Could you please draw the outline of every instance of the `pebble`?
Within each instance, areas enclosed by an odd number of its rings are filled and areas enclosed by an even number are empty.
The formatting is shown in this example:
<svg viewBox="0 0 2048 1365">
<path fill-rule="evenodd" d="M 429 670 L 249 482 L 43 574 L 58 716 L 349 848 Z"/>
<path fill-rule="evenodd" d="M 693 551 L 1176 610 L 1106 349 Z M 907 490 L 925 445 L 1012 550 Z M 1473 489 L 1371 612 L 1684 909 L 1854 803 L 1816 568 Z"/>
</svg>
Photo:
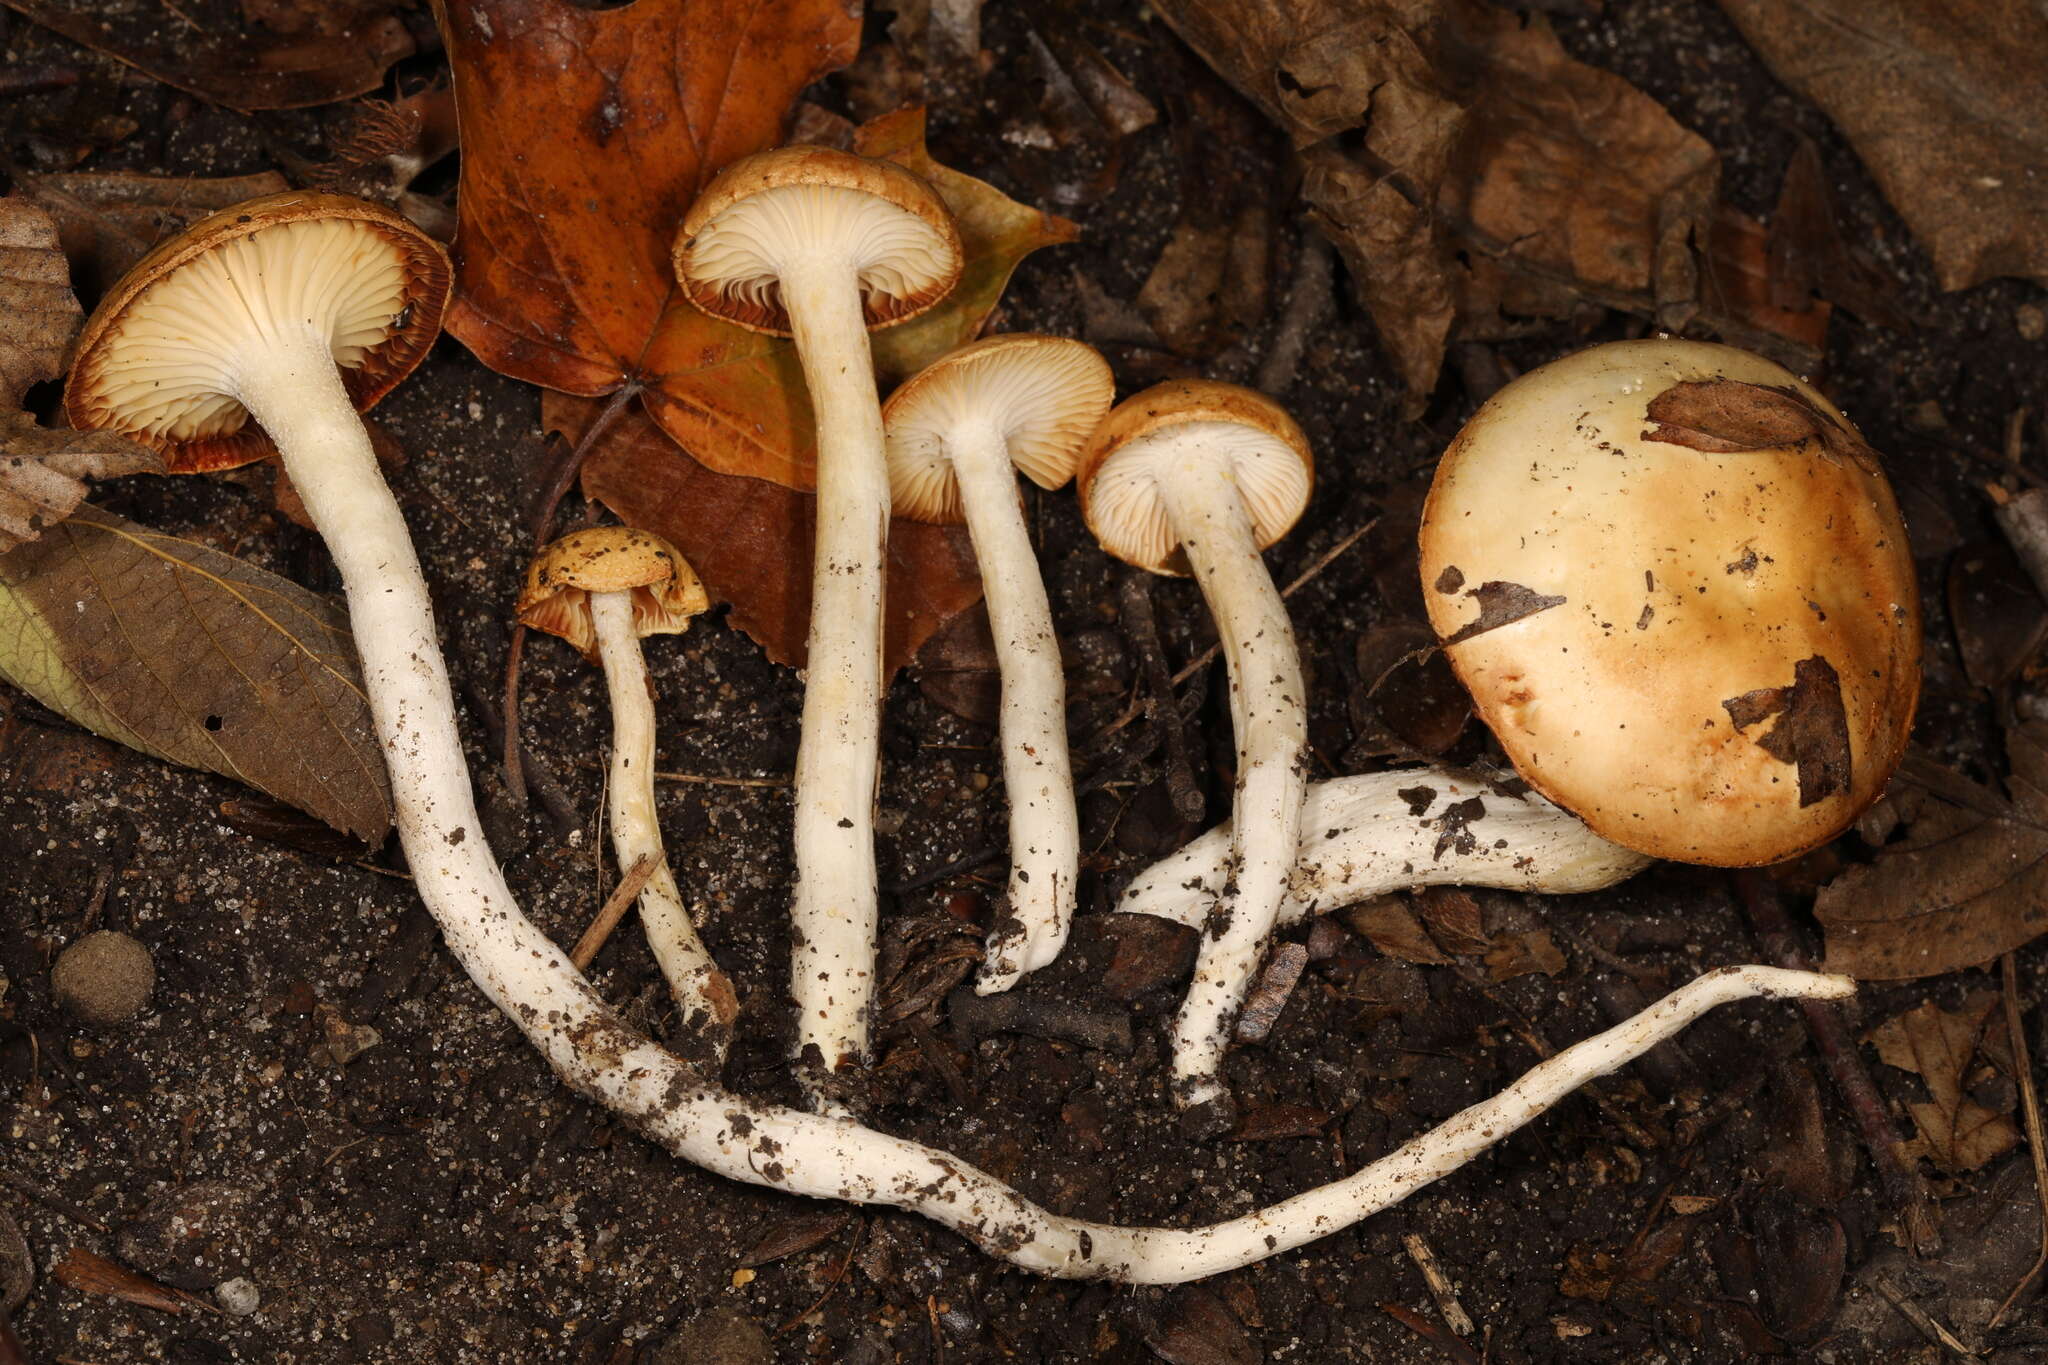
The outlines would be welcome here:
<svg viewBox="0 0 2048 1365">
<path fill-rule="evenodd" d="M 243 1317 L 255 1313 L 261 1304 L 261 1294 L 256 1285 L 247 1278 L 237 1277 L 223 1282 L 215 1288 L 214 1295 L 223 1310 L 232 1316 Z"/>
<path fill-rule="evenodd" d="M 51 982 L 56 998 L 66 1009 L 88 1023 L 105 1026 L 128 1022 L 147 1007 L 153 985 L 154 967 L 151 953 L 141 942 L 123 933 L 103 930 L 86 935 L 63 950 L 52 969 Z"/>
</svg>

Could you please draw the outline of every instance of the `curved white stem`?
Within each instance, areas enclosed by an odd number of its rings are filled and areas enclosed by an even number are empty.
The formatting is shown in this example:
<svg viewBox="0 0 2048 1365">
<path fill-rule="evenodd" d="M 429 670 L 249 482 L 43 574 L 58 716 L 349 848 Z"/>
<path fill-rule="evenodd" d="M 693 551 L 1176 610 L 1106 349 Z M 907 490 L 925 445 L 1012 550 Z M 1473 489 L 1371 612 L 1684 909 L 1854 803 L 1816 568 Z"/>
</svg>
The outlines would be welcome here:
<svg viewBox="0 0 2048 1365">
<path fill-rule="evenodd" d="M 981 575 L 1002 683 L 1000 726 L 1006 788 L 1011 806 L 1008 912 L 993 928 L 976 990 L 983 994 L 1007 990 L 1022 976 L 1052 962 L 1065 946 L 1075 905 L 1079 834 L 1066 731 L 1064 678 L 1048 598 L 1022 512 L 1015 473 L 1003 432 L 986 421 L 947 433 L 947 444 Z"/>
<path fill-rule="evenodd" d="M 855 267 L 851 260 L 808 257 L 792 262 L 781 275 L 781 290 L 812 403 L 817 434 L 816 525 L 805 695 L 794 778 L 793 849 L 797 879 L 792 906 L 791 987 L 797 1010 L 796 1054 L 800 1076 L 813 1105 L 830 1110 L 838 1104 L 825 1090 L 831 1074 L 868 1061 L 878 916 L 873 817 L 879 773 L 884 577 L 890 502 L 882 421 Z"/>
<path fill-rule="evenodd" d="M 1854 992 L 1849 979 L 1760 967 L 1723 968 L 1692 983 L 1635 1017 L 1540 1064 L 1514 1085 L 1349 1177 L 1229 1222 L 1191 1230 L 1114 1227 L 1057 1217 L 981 1171 L 937 1151 L 838 1119 L 752 1102 L 710 1084 L 702 1073 L 623 1025 L 553 943 L 520 912 L 481 834 L 425 586 L 406 528 L 319 338 L 307 336 L 248 358 L 238 393 L 275 441 L 343 576 L 372 713 L 390 767 L 397 823 L 419 891 L 460 963 L 572 1088 L 612 1110 L 672 1153 L 729 1178 L 815 1196 L 897 1206 L 929 1216 L 1017 1266 L 1052 1275 L 1166 1283 L 1219 1273 L 1337 1231 L 1434 1180 L 1525 1123 L 1585 1080 L 1626 1063 L 1715 1005 L 1757 994 L 1837 999 Z"/>
<path fill-rule="evenodd" d="M 1607 841 L 1569 813 L 1534 793 L 1511 797 L 1473 778 L 1441 769 L 1426 768 L 1343 777 L 1309 785 L 1302 821 L 1300 842 L 1278 923 L 1285 924 L 1402 889 L 1430 885 L 1487 886 L 1552 895 L 1598 890 L 1629 878 L 1655 860 Z M 1149 914 L 1199 928 L 1227 881 L 1233 828 L 1224 823 L 1140 872 L 1115 904 L 1118 911 Z"/>
<path fill-rule="evenodd" d="M 1213 615 L 1228 669 L 1238 760 L 1232 839 L 1233 876 L 1217 899 L 1196 959 L 1192 984 L 1174 1023 L 1172 1060 L 1176 1102 L 1187 1108 L 1219 1099 L 1225 1093 L 1218 1074 L 1238 1012 L 1280 911 L 1297 850 L 1305 792 L 1306 704 L 1298 652 L 1285 606 L 1260 555 L 1241 493 L 1227 471 L 1199 456 L 1177 461 L 1159 481 L 1161 499 Z"/>
<path fill-rule="evenodd" d="M 596 640 L 606 679 L 613 722 L 613 742 L 608 789 L 608 806 L 615 857 L 622 874 L 646 856 L 655 866 L 637 899 L 643 930 L 682 1013 L 678 1037 L 687 1040 L 685 1053 L 715 1076 L 726 1058 L 738 1012 L 737 994 L 700 939 L 674 881 L 659 827 L 654 785 L 655 707 L 629 592 L 594 592 L 589 597 Z"/>
</svg>

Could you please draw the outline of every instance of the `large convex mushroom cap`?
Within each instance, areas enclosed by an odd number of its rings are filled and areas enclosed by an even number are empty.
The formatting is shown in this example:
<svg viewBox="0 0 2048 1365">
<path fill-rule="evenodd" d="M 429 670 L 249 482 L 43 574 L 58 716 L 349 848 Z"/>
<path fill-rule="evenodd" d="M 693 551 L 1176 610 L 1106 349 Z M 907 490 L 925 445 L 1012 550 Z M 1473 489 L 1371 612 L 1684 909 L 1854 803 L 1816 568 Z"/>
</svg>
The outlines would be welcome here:
<svg viewBox="0 0 2048 1365">
<path fill-rule="evenodd" d="M 793 331 L 780 277 L 794 258 L 829 245 L 857 273 L 865 319 L 870 328 L 901 322 L 924 312 L 946 296 L 961 272 L 963 248 L 951 215 L 927 181 L 892 163 L 823 147 L 792 146 L 755 154 L 725 168 L 686 213 L 673 247 L 673 265 L 685 294 L 698 309 L 754 331 L 785 335 Z"/>
<path fill-rule="evenodd" d="M 693 617 L 708 609 L 709 597 L 693 569 L 668 542 L 646 531 L 613 526 L 589 528 L 568 534 L 547 546 L 531 563 L 515 612 L 523 625 L 561 637 L 594 663 L 598 658 L 590 597 L 594 593 L 629 592 L 635 635 L 684 633 Z"/>
<path fill-rule="evenodd" d="M 1422 580 L 1432 623 L 1485 718 L 1523 777 L 1609 839 L 1659 857 L 1718 865 L 1753 865 L 1789 858 L 1840 833 L 1879 793 L 1903 754 L 1919 687 L 1920 628 L 1913 564 L 1895 500 L 1869 449 L 1826 398 L 1778 366 L 1736 348 L 1677 340 L 1597 346 L 1530 372 L 1489 399 L 1445 452 L 1425 509 L 1420 539 Z"/>
<path fill-rule="evenodd" d="M 380 205 L 342 195 L 294 192 L 254 199 L 214 214 L 143 258 L 102 301 L 80 335 L 65 400 L 73 426 L 116 430 L 160 451 L 172 473 L 231 468 L 275 453 L 269 437 L 252 422 L 239 394 L 241 348 L 263 344 L 287 329 L 311 327 L 324 334 L 349 396 L 359 410 L 367 410 L 414 369 L 436 338 L 450 289 L 450 267 L 440 247 L 407 220 Z"/>
<path fill-rule="evenodd" d="M 1256 392 L 1216 381 L 1188 380 L 1158 383 L 1114 408 L 1094 435 L 1077 479 L 1086 524 L 1105 550 L 1131 564 L 1154 572 L 1186 575 L 1189 566 L 1159 491 L 1191 449 L 1209 452 L 1224 460 L 1243 500 L 1257 546 L 1263 550 L 1285 535 L 1304 511 L 1313 489 L 1313 457 L 1306 437 L 1285 409 Z"/>
</svg>

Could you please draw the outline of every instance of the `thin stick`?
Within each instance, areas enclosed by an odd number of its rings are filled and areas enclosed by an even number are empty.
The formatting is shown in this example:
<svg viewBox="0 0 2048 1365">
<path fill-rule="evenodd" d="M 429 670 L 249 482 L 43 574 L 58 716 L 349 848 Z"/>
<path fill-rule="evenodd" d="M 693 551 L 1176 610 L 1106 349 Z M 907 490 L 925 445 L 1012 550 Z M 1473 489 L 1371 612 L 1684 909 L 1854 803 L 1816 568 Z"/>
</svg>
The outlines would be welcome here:
<svg viewBox="0 0 2048 1365">
<path fill-rule="evenodd" d="M 1967 1361 L 1981 1360 L 1980 1356 L 1969 1348 L 1944 1326 L 1907 1297 L 1884 1275 L 1875 1275 L 1872 1280 L 1879 1293 L 1931 1343 L 1943 1347 Z"/>
<path fill-rule="evenodd" d="M 1144 709 L 1166 754 L 1166 785 L 1175 813 L 1184 821 L 1199 821 L 1205 810 L 1205 798 L 1195 782 L 1186 737 L 1157 626 L 1151 587 L 1152 575 L 1141 569 L 1127 569 L 1119 588 L 1119 613 L 1126 632 L 1139 657 L 1147 685 Z"/>
<path fill-rule="evenodd" d="M 635 901 L 658 865 L 656 859 L 650 855 L 642 855 L 616 887 L 570 953 L 571 960 L 579 970 L 586 970 L 612 934 L 626 911 Z"/>
<path fill-rule="evenodd" d="M 1939 1215 L 1920 1172 L 1900 1156 L 1901 1143 L 1881 1095 L 1862 1061 L 1841 1005 L 1806 998 L 1799 1003 L 1809 1030 L 1842 1099 L 1850 1111 L 1889 1204 L 1899 1216 L 1915 1255 L 1925 1259 L 1941 1249 Z M 1765 955 L 1778 965 L 1801 970 L 1810 969 L 1774 888 L 1755 870 L 1742 870 L 1735 875 L 1743 906 Z"/>
<path fill-rule="evenodd" d="M 108 1227 L 78 1205 L 37 1183 L 0 1166 L 0 1182 L 24 1196 L 47 1207 L 73 1221 L 101 1233 L 108 1233 Z"/>
<path fill-rule="evenodd" d="M 2016 966 L 2010 950 L 2000 957 L 2006 1024 L 2024 1106 L 2024 1117 L 2036 1183 L 2037 1198 L 2041 1203 L 2041 1251 L 2034 1264 L 2011 1291 L 1987 1325 L 1986 1332 L 1995 1331 L 2024 1292 L 2048 1266 L 2048 1144 L 2044 1144 L 2042 1116 L 2022 1024 Z"/>
<path fill-rule="evenodd" d="M 1410 1233 L 1403 1236 L 1404 1248 L 1420 1272 L 1449 1330 L 1460 1338 L 1473 1336 L 1475 1325 L 1458 1300 L 1454 1287 L 1444 1273 L 1432 1250 L 1420 1234 Z"/>
<path fill-rule="evenodd" d="M 750 788 L 789 789 L 793 784 L 793 779 L 787 775 L 776 775 L 757 777 L 733 776 L 656 771 L 654 775 L 657 780 L 679 783 L 717 785 Z"/>
<path fill-rule="evenodd" d="M 782 1324 L 770 1335 L 771 1339 L 785 1334 L 811 1315 L 819 1311 L 844 1279 L 859 1248 L 868 1224 L 867 1219 L 863 1218 L 856 1224 L 854 1235 L 845 1254 L 840 1260 L 824 1290 L 812 1304 Z"/>
</svg>

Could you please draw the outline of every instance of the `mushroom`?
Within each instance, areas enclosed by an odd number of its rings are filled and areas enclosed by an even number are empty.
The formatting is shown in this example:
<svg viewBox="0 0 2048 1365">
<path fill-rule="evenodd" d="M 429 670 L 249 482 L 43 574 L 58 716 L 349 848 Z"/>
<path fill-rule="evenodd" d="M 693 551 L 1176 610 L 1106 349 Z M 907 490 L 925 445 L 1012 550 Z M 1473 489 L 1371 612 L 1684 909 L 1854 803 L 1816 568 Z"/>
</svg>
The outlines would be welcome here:
<svg viewBox="0 0 2048 1365">
<path fill-rule="evenodd" d="M 895 513 L 916 521 L 967 524 L 978 561 L 1002 680 L 1001 734 L 1006 785 L 1011 806 L 1008 910 L 991 934 L 976 990 L 984 994 L 1003 990 L 1056 958 L 1064 946 L 1074 910 L 1078 855 L 1078 828 L 1066 732 L 1064 679 L 1047 596 L 1017 493 L 1018 470 L 1042 488 L 1055 489 L 1072 479 L 1085 441 L 1109 407 L 1115 386 L 1107 363 L 1081 341 L 1021 333 L 992 337 L 953 350 L 900 387 L 883 408 Z"/>
<path fill-rule="evenodd" d="M 614 853 L 622 874 L 648 858 L 653 868 L 637 898 L 643 929 L 683 1014 L 679 1035 L 689 1040 L 712 1072 L 722 1065 L 739 1011 L 736 993 L 699 938 L 670 870 L 658 821 L 654 782 L 655 718 L 653 691 L 639 640 L 648 635 L 681 633 L 710 602 L 689 563 L 665 541 L 649 532 L 608 525 L 574 532 L 546 546 L 533 560 L 515 611 L 525 626 L 561 637 L 605 671 L 613 722 L 613 744 L 607 792 Z"/>
<path fill-rule="evenodd" d="M 1285 924 L 1406 888 L 1428 885 L 1484 886 L 1546 894 L 1568 894 L 1612 887 L 1654 860 L 1600 837 L 1574 816 L 1533 793 L 1518 795 L 1458 772 L 1425 768 L 1342 777 L 1310 785 L 1302 819 L 1301 841 L 1278 923 Z M 1152 915 L 1200 928 L 1228 877 L 1232 829 L 1220 825 L 1145 869 L 1125 888 L 1114 909 Z"/>
<path fill-rule="evenodd" d="M 1250 390 L 1208 381 L 1170 381 L 1145 390 L 1114 408 L 1092 438 L 1078 478 L 1081 503 L 1088 524 L 1106 551 L 1136 566 L 1158 573 L 1192 573 L 1213 612 L 1230 679 L 1238 768 L 1231 840 L 1234 877 L 1199 948 L 1194 979 L 1173 1028 L 1174 1099 L 1184 1108 L 1204 1107 L 1212 1129 L 1227 1119 L 1218 1071 L 1240 1006 L 1283 902 L 1296 853 L 1305 792 L 1306 704 L 1298 652 L 1286 609 L 1259 553 L 1291 528 L 1305 506 L 1313 483 L 1312 456 L 1302 431 L 1276 403 Z"/>
<path fill-rule="evenodd" d="M 915 317 L 949 293 L 961 270 L 962 248 L 953 221 L 932 187 L 900 166 L 822 147 L 792 146 L 744 158 L 723 170 L 689 209 L 674 244 L 674 265 L 685 296 L 700 310 L 755 331 L 793 337 L 802 364 L 818 434 L 816 525 L 806 689 L 795 775 L 792 990 L 797 1006 L 796 1056 L 812 1104 L 829 1108 L 832 1075 L 867 1060 L 877 918 L 873 809 L 879 773 L 884 568 L 890 501 L 882 422 L 866 330 Z"/>
<path fill-rule="evenodd" d="M 1421 574 L 1431 622 L 1480 712 L 1525 780 L 1607 839 L 1657 857 L 1729 867 L 1782 861 L 1836 836 L 1878 795 L 1903 754 L 1918 693 L 1920 632 L 1914 565 L 1895 501 L 1873 454 L 1842 415 L 1809 385 L 1769 361 L 1725 345 L 1652 339 L 1596 346 L 1530 371 L 1491 397 L 1460 432 L 1438 466 L 1420 530 Z"/>
</svg>

